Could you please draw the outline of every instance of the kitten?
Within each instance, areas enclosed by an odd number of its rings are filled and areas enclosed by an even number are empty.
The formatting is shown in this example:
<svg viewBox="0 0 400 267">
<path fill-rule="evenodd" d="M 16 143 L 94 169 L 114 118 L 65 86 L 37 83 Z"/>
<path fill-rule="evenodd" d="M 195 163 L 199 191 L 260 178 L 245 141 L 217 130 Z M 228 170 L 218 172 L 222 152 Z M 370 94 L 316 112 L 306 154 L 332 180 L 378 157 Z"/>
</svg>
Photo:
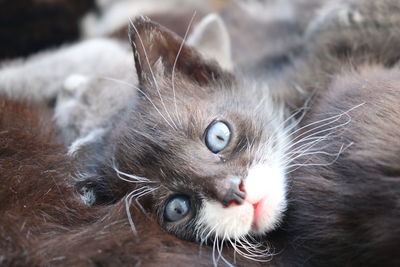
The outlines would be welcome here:
<svg viewBox="0 0 400 267">
<path fill-rule="evenodd" d="M 208 62 L 176 36 L 153 23 L 140 19 L 134 23 L 132 38 L 136 65 L 142 97 L 134 107 L 129 107 L 115 118 L 98 142 L 81 146 L 75 153 L 78 164 L 78 187 L 85 198 L 97 204 L 115 201 L 128 194 L 128 199 L 144 196 L 135 192 L 136 186 L 127 187 L 125 182 L 145 184 L 149 191 L 151 205 L 145 205 L 148 209 L 157 214 L 161 225 L 168 231 L 184 239 L 206 242 L 212 239 L 216 245 L 222 239 L 239 250 L 237 244 L 246 246 L 245 241 L 252 236 L 262 236 L 278 227 L 286 207 L 286 173 L 290 159 L 288 132 L 284 127 L 284 107 L 276 106 L 266 88 L 249 88 L 213 63 Z M 366 17 L 376 4 L 367 1 L 361 2 L 350 2 L 351 18 L 356 12 L 364 18 L 349 26 L 343 25 L 336 8 L 328 13 L 331 17 L 323 23 L 317 20 L 317 28 L 312 24 L 307 34 L 308 40 L 314 40 L 294 63 L 292 68 L 282 74 L 275 90 L 282 88 L 284 99 L 295 108 L 317 88 L 322 88 L 318 95 L 322 97 L 332 78 L 349 61 L 359 64 L 372 60 L 391 65 L 398 59 L 398 51 L 390 48 L 396 47 L 397 38 L 393 38 L 392 42 L 384 54 L 374 38 L 397 31 L 396 17 L 391 17 L 389 27 L 383 28 L 385 20 L 379 20 L 380 24 L 370 26 L 382 14 Z M 399 6 L 391 0 L 381 6 L 384 15 Z M 291 81 L 307 93 L 302 95 L 290 88 Z M 334 31 L 319 31 L 328 26 Z M 284 96 L 288 88 L 293 95 Z M 256 113 L 248 107 L 256 107 Z M 264 93 L 265 99 L 258 103 Z M 310 73 L 318 73 L 315 77 Z M 315 78 L 311 83 L 310 77 Z"/>
<path fill-rule="evenodd" d="M 229 238 L 238 242 L 250 234 L 261 235 L 278 226 L 286 206 L 285 194 L 286 182 L 284 175 L 284 149 L 288 142 L 283 127 L 283 108 L 270 101 L 269 91 L 254 84 L 246 85 L 234 78 L 233 74 L 222 69 L 216 62 L 204 59 L 197 51 L 183 43 L 181 38 L 159 25 L 142 18 L 134 22 L 131 35 L 139 84 L 139 96 L 134 106 L 129 106 L 112 120 L 99 141 L 81 145 L 74 154 L 78 165 L 77 176 L 79 190 L 91 200 L 94 191 L 96 204 L 112 202 L 121 198 L 131 191 L 130 197 L 134 197 L 135 183 L 143 183 L 153 190 L 152 212 L 158 214 L 160 224 L 167 230 L 184 239 L 205 241 L 209 238 Z M 268 186 L 259 186 L 267 182 L 263 178 L 266 173 L 270 177 Z M 126 187 L 126 180 L 133 182 L 132 186 Z M 257 210 L 257 216 L 253 216 L 254 206 Z M 256 116 L 249 114 L 254 114 L 254 108 L 258 111 Z"/>
</svg>

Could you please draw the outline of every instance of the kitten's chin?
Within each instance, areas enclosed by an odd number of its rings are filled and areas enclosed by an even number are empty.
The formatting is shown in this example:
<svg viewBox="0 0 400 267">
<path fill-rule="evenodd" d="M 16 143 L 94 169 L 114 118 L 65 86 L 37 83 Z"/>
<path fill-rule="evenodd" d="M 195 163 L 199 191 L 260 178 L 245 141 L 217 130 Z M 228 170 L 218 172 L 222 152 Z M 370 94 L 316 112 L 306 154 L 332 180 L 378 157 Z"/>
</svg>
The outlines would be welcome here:
<svg viewBox="0 0 400 267">
<path fill-rule="evenodd" d="M 245 202 L 240 205 L 232 205 L 228 207 L 224 207 L 221 203 L 211 200 L 205 200 L 198 217 L 197 230 L 200 235 L 197 237 L 201 239 L 211 232 L 220 238 L 227 239 L 239 239 L 247 235 L 262 235 L 276 228 L 279 224 L 286 208 L 286 184 L 283 169 L 260 164 L 251 168 L 247 177 L 244 182 L 244 188 L 247 194 Z"/>
</svg>

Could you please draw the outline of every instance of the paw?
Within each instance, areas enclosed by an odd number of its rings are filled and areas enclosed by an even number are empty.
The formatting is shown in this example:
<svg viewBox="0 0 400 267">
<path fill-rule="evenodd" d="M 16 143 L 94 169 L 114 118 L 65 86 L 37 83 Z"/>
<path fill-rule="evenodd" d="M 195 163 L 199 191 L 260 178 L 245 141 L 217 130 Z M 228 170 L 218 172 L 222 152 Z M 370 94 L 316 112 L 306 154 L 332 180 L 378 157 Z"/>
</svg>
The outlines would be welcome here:
<svg viewBox="0 0 400 267">
<path fill-rule="evenodd" d="M 73 99 L 78 100 L 87 86 L 89 79 L 88 77 L 80 74 L 74 74 L 70 75 L 64 80 L 63 87 L 58 96 L 58 100 L 62 102 L 65 102 Z"/>
<path fill-rule="evenodd" d="M 81 125 L 83 120 L 86 116 L 85 112 L 87 104 L 85 101 L 85 93 L 88 89 L 90 80 L 87 76 L 76 74 L 72 74 L 65 79 L 62 87 L 57 96 L 54 117 L 56 123 L 66 144 L 71 144 L 74 140 L 80 136 L 82 130 Z"/>
<path fill-rule="evenodd" d="M 78 190 L 79 194 L 82 201 L 85 205 L 94 205 L 96 201 L 96 198 L 95 193 L 93 188 L 89 188 L 85 186 L 84 186 Z"/>
</svg>

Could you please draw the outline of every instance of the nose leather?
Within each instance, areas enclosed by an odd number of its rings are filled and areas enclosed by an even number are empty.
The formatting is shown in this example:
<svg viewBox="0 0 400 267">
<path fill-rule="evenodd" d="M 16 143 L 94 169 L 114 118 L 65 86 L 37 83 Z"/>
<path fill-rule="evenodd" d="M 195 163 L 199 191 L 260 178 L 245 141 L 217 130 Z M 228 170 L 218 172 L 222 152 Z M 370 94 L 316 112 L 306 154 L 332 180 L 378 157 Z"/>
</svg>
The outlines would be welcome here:
<svg viewBox="0 0 400 267">
<path fill-rule="evenodd" d="M 236 176 L 231 176 L 233 177 L 225 178 L 228 180 L 226 181 L 228 189 L 222 199 L 222 204 L 227 207 L 228 206 L 233 202 L 237 204 L 243 204 L 244 201 L 246 196 L 246 192 L 241 190 L 241 186 L 242 180 L 241 178 Z"/>
</svg>

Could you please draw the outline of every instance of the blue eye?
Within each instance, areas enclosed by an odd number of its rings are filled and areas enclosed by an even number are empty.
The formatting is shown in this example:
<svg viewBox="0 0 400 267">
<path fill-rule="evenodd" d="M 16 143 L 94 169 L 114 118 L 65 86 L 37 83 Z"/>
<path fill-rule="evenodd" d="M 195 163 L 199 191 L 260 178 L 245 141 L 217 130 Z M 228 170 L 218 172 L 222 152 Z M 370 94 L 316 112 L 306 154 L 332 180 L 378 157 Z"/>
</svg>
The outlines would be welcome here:
<svg viewBox="0 0 400 267">
<path fill-rule="evenodd" d="M 182 195 L 176 195 L 176 196 L 170 199 L 165 206 L 164 213 L 164 217 L 166 221 L 170 222 L 174 222 L 180 220 L 186 216 L 189 212 L 190 208 L 190 201 L 189 197 Z"/>
<path fill-rule="evenodd" d="M 205 142 L 208 149 L 214 153 L 217 153 L 223 150 L 229 143 L 231 135 L 231 132 L 229 128 L 226 123 L 219 121 L 212 124 L 212 125 L 208 127 L 205 138 Z"/>
</svg>

